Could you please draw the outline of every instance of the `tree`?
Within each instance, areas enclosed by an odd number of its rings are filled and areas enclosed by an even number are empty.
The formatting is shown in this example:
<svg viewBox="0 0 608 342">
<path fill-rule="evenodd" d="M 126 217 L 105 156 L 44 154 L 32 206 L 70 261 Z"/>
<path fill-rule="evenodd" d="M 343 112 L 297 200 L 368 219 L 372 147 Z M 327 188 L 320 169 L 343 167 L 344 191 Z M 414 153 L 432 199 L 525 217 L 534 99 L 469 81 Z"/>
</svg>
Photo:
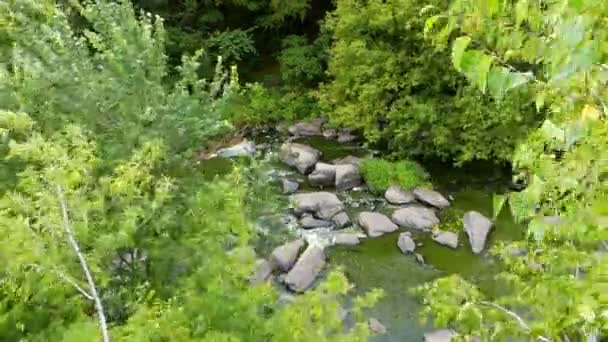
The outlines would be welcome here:
<svg viewBox="0 0 608 342">
<path fill-rule="evenodd" d="M 604 176 L 608 170 L 606 110 L 607 91 L 605 79 L 607 54 L 605 39 L 608 32 L 604 18 L 608 12 L 608 5 L 602 1 L 559 1 L 555 2 L 520 0 L 515 2 L 463 0 L 454 2 L 448 10 L 427 19 L 427 30 L 441 47 L 451 44 L 453 65 L 481 90 L 498 101 L 517 95 L 518 89 L 524 88 L 531 92 L 538 110 L 548 110 L 548 119 L 517 147 L 513 162 L 528 183 L 524 191 L 510 194 L 507 199 L 515 216 L 528 224 L 527 240 L 496 247 L 493 251 L 504 264 L 504 270 L 496 279 L 506 286 L 503 292 L 492 294 L 483 293 L 473 285 L 457 277 L 442 279 L 425 287 L 425 301 L 441 325 L 452 325 L 465 335 L 480 335 L 484 338 L 503 339 L 507 336 L 518 336 L 543 340 L 576 340 L 597 341 L 608 329 L 608 280 L 606 276 L 606 213 L 607 183 Z"/>
</svg>

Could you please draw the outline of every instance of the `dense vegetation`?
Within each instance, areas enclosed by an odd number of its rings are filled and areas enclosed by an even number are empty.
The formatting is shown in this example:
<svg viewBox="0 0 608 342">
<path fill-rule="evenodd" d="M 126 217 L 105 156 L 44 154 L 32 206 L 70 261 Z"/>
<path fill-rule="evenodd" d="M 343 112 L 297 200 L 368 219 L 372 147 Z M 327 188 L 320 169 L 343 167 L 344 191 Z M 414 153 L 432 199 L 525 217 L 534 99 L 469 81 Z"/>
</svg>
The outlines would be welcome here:
<svg viewBox="0 0 608 342">
<path fill-rule="evenodd" d="M 321 285 L 285 306 L 270 285 L 251 286 L 249 280 L 256 257 L 252 212 L 272 203 L 255 192 L 268 183 L 254 166 L 237 167 L 234 172 L 211 181 L 202 179 L 194 166 L 192 155 L 228 135 L 257 128 L 327 115 L 331 126 L 355 129 L 367 144 L 385 149 L 391 160 L 367 159 L 360 168 L 371 190 L 380 194 L 395 182 L 409 189 L 428 181 L 414 159 L 440 159 L 456 165 L 482 160 L 511 165 L 525 190 L 495 197 L 495 215 L 508 207 L 528 228 L 525 240 L 496 246 L 492 250 L 504 269 L 495 279 L 501 284 L 500 293 L 486 293 L 457 275 L 440 279 L 417 290 L 437 325 L 454 328 L 463 336 L 481 336 L 482 340 L 504 340 L 510 337 L 547 341 L 597 341 L 608 332 L 608 135 L 607 118 L 608 2 L 599 0 L 428 0 L 335 0 L 332 7 L 322 1 L 230 0 L 144 1 L 0 0 L 0 255 L 0 340 L 97 340 L 100 336 L 127 341 L 262 341 L 364 341 L 370 335 L 362 309 L 373 304 L 376 292 L 355 300 L 355 324 L 344 330 L 339 306 L 351 287 L 342 273 L 332 271 Z"/>
</svg>

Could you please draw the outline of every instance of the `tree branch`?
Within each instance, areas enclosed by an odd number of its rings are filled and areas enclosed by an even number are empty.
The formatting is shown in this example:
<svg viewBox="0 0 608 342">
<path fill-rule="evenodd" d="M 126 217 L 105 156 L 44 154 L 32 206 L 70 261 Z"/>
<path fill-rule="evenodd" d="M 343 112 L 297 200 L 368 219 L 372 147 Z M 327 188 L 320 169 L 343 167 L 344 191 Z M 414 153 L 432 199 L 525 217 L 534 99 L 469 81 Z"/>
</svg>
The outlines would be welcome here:
<svg viewBox="0 0 608 342">
<path fill-rule="evenodd" d="M 506 308 L 495 303 L 485 301 L 481 301 L 480 304 L 493 307 L 494 308 L 499 310 L 513 318 L 517 321 L 521 328 L 525 330 L 526 332 L 530 332 L 531 330 L 527 323 L 522 319 L 519 315 L 512 311 L 507 309 Z M 542 336 L 538 336 L 537 339 L 541 341 L 547 342 L 551 341 L 547 338 Z"/>
<path fill-rule="evenodd" d="M 68 239 L 68 241 L 73 251 L 77 256 L 87 281 L 91 295 L 95 304 L 96 309 L 104 342 L 109 342 L 110 340 L 106 319 L 103 306 L 101 300 L 97 291 L 96 286 L 84 255 L 81 251 L 79 246 L 75 238 L 70 219 L 69 218 L 67 205 L 63 191 L 60 185 L 57 185 L 56 189 L 59 199 L 62 215 L 63 223 L 63 227 Z"/>
<path fill-rule="evenodd" d="M 73 280 L 73 279 L 63 272 L 59 270 L 55 269 L 50 269 L 49 271 L 53 273 L 57 276 L 62 280 L 71 285 L 79 292 L 85 297 L 90 300 L 94 300 L 93 296 L 90 294 Z M 42 271 L 46 268 L 37 264 L 31 264 L 27 265 L 39 271 Z"/>
</svg>

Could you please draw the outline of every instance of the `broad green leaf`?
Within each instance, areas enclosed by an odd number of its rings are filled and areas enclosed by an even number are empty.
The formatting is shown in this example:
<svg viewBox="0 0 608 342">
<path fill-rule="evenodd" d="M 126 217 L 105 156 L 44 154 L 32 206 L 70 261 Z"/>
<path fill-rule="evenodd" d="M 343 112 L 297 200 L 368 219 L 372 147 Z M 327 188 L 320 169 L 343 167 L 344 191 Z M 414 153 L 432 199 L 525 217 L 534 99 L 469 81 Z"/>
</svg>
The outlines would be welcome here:
<svg viewBox="0 0 608 342">
<path fill-rule="evenodd" d="M 500 214 L 508 198 L 507 196 L 503 195 L 493 194 L 493 218 L 496 219 Z"/>
<path fill-rule="evenodd" d="M 461 63 L 462 61 L 463 55 L 466 49 L 471 42 L 471 38 L 467 36 L 463 36 L 456 39 L 453 44 L 452 49 L 452 62 L 457 71 L 462 71 Z"/>
</svg>

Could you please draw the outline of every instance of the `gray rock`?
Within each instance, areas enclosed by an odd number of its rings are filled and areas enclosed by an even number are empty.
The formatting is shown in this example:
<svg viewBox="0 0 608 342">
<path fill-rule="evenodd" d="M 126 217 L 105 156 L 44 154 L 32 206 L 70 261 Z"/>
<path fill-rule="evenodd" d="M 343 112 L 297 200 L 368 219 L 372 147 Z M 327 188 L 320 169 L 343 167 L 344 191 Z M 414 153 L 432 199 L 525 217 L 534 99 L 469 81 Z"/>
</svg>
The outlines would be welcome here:
<svg viewBox="0 0 608 342">
<path fill-rule="evenodd" d="M 437 208 L 442 209 L 449 207 L 450 203 L 444 196 L 437 192 L 429 189 L 418 188 L 413 191 L 416 198 L 420 201 L 427 204 Z"/>
<path fill-rule="evenodd" d="M 337 226 L 335 227 L 339 229 L 346 227 L 351 224 L 351 221 L 348 215 L 344 212 L 337 214 L 332 218 L 333 223 Z"/>
<path fill-rule="evenodd" d="M 337 130 L 335 129 L 327 129 L 323 131 L 322 135 L 326 138 L 332 139 L 337 137 Z"/>
<path fill-rule="evenodd" d="M 369 318 L 368 323 L 369 329 L 376 334 L 381 335 L 385 334 L 388 332 L 386 327 L 378 320 L 377 319 L 372 317 L 373 318 Z"/>
<path fill-rule="evenodd" d="M 352 164 L 352 165 L 359 166 L 363 161 L 363 159 L 349 155 L 349 156 L 342 158 L 333 160 L 333 164 L 335 165 Z"/>
<path fill-rule="evenodd" d="M 416 259 L 420 264 L 424 265 L 425 263 L 424 257 L 420 254 L 418 253 L 414 253 L 414 255 Z"/>
<path fill-rule="evenodd" d="M 433 234 L 432 239 L 436 242 L 442 245 L 444 245 L 452 248 L 455 249 L 458 247 L 458 236 L 456 233 L 449 231 L 444 231 L 438 230 L 433 232 Z"/>
<path fill-rule="evenodd" d="M 357 233 L 339 233 L 334 236 L 334 245 L 352 246 L 357 245 L 360 243 L 360 239 Z"/>
<path fill-rule="evenodd" d="M 440 329 L 442 330 L 438 330 L 428 333 L 427 332 L 424 336 L 424 341 L 427 342 L 450 342 L 456 335 L 456 334 L 453 330 L 447 329 Z"/>
<path fill-rule="evenodd" d="M 318 122 L 300 122 L 293 125 L 288 128 L 288 132 L 292 135 L 297 136 L 315 136 L 322 135 L 322 125 Z"/>
<path fill-rule="evenodd" d="M 473 253 L 478 254 L 482 252 L 485 247 L 488 236 L 493 224 L 490 220 L 478 212 L 474 211 L 470 211 L 465 214 L 463 219 L 465 232 L 467 233 L 471 246 Z"/>
<path fill-rule="evenodd" d="M 216 156 L 225 158 L 244 157 L 242 156 L 248 157 L 253 155 L 256 151 L 256 147 L 254 143 L 246 140 L 245 140 L 240 143 L 236 145 L 230 147 L 219 149 L 215 154 Z"/>
<path fill-rule="evenodd" d="M 295 143 L 286 143 L 281 146 L 279 155 L 281 160 L 288 165 L 297 169 L 300 173 L 305 174 L 311 172 L 314 166 L 318 161 L 321 154 L 318 150 L 306 145 Z"/>
<path fill-rule="evenodd" d="M 326 227 L 330 227 L 332 226 L 332 222 L 324 220 L 315 219 L 312 215 L 308 214 L 306 214 L 301 218 L 300 223 L 301 227 L 305 229 L 310 229 Z"/>
<path fill-rule="evenodd" d="M 300 215 L 304 213 L 312 213 L 324 220 L 330 220 L 337 214 L 344 210 L 344 205 L 335 194 L 328 192 L 314 192 L 310 193 L 302 193 L 294 195 L 293 196 L 294 207 L 296 214 Z"/>
<path fill-rule="evenodd" d="M 258 285 L 263 283 L 267 281 L 271 274 L 273 270 L 273 264 L 264 259 L 257 259 L 255 265 L 254 274 L 249 278 L 251 285 Z"/>
<path fill-rule="evenodd" d="M 366 232 L 368 236 L 373 237 L 378 237 L 387 233 L 393 232 L 398 230 L 398 226 L 392 222 L 389 218 L 384 215 L 379 213 L 369 212 L 363 212 L 359 214 L 358 220 L 359 224 Z"/>
<path fill-rule="evenodd" d="M 277 267 L 281 270 L 285 272 L 289 271 L 293 266 L 299 254 L 305 245 L 305 241 L 303 239 L 299 239 L 287 243 L 274 249 L 271 255 L 271 262 Z"/>
<path fill-rule="evenodd" d="M 336 174 L 336 166 L 334 165 L 318 162 L 315 166 L 314 171 L 308 176 L 309 182 L 311 186 L 333 186 L 335 182 Z"/>
<path fill-rule="evenodd" d="M 409 206 L 397 210 L 393 213 L 392 218 L 393 222 L 402 227 L 425 231 L 429 230 L 439 223 L 439 219 L 433 210 L 422 206 Z"/>
<path fill-rule="evenodd" d="M 401 187 L 397 185 L 393 185 L 386 190 L 385 194 L 385 198 L 389 203 L 398 205 L 407 204 L 414 202 L 415 198 L 414 194 L 410 191 L 404 191 Z"/>
<path fill-rule="evenodd" d="M 317 246 L 309 246 L 304 252 L 287 275 L 284 280 L 285 283 L 290 290 L 297 292 L 303 292 L 310 288 L 325 265 L 325 257 L 323 249 Z"/>
<path fill-rule="evenodd" d="M 412 237 L 411 238 L 411 233 L 407 232 L 399 234 L 399 238 L 397 244 L 402 253 L 406 254 L 414 252 L 416 248 L 416 244 Z"/>
<path fill-rule="evenodd" d="M 362 178 L 360 174 L 359 169 L 357 166 L 350 164 L 343 164 L 341 165 L 336 165 L 335 174 L 335 186 L 338 191 L 346 191 L 358 186 L 362 184 Z"/>
<path fill-rule="evenodd" d="M 299 183 L 287 179 L 283 179 L 282 181 L 282 185 L 283 193 L 286 194 L 291 194 L 295 193 L 298 189 L 299 187 Z"/>
<path fill-rule="evenodd" d="M 354 141 L 358 138 L 356 136 L 352 134 L 350 130 L 348 130 L 344 129 L 346 130 L 341 130 L 338 134 L 337 141 L 340 143 L 349 143 Z"/>
</svg>

